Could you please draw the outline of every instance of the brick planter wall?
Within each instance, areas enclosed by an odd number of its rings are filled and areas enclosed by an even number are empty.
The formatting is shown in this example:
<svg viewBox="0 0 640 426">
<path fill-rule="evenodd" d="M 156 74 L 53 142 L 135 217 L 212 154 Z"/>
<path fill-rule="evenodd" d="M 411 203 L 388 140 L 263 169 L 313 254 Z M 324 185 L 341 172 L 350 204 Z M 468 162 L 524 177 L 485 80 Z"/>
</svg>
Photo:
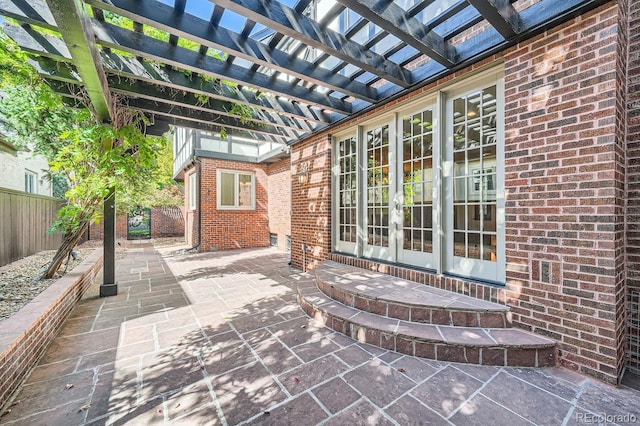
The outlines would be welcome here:
<svg viewBox="0 0 640 426">
<path fill-rule="evenodd" d="M 14 315 L 1 323 L 0 340 L 0 412 L 2 411 L 12 395 L 20 386 L 54 338 L 68 315 L 92 283 L 102 266 L 102 250 L 95 250 L 80 264 L 76 266 L 73 270 L 55 282 Z M 60 391 L 52 389 L 52 393 Z"/>
<path fill-rule="evenodd" d="M 287 236 L 291 236 L 291 175 L 290 171 L 291 165 L 290 159 L 287 158 L 267 166 L 268 194 L 268 219 L 269 233 L 278 235 L 278 242 L 277 247 L 281 250 L 286 250 Z"/>
</svg>

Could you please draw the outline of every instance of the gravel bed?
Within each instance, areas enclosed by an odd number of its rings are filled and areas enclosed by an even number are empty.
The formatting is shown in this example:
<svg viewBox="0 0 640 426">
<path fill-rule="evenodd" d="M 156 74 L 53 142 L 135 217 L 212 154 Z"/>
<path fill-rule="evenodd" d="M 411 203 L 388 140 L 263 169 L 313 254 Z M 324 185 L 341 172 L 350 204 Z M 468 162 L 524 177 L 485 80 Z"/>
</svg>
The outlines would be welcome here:
<svg viewBox="0 0 640 426">
<path fill-rule="evenodd" d="M 56 250 L 47 250 L 18 260 L 4 266 L 0 267 L 0 323 L 18 311 L 60 277 L 65 268 L 64 261 L 55 278 L 44 280 L 37 279 L 51 261 Z M 102 241 L 88 241 L 75 249 L 77 256 L 76 260 L 70 259 L 67 273 L 84 260 L 86 256 L 92 252 L 94 248 L 102 247 Z M 184 244 L 184 238 L 158 238 L 149 241 L 156 247 L 163 247 Z M 119 239 L 116 248 L 116 259 L 124 257 L 125 241 Z"/>
<path fill-rule="evenodd" d="M 38 278 L 51 261 L 56 251 L 52 250 L 46 250 L 0 267 L 0 321 L 8 318 L 24 306 L 60 277 L 65 268 L 64 261 L 55 278 L 43 280 Z M 75 266 L 82 262 L 87 255 L 93 251 L 88 248 L 75 248 L 77 255 L 76 260 L 70 259 L 66 272 L 71 271 Z"/>
</svg>

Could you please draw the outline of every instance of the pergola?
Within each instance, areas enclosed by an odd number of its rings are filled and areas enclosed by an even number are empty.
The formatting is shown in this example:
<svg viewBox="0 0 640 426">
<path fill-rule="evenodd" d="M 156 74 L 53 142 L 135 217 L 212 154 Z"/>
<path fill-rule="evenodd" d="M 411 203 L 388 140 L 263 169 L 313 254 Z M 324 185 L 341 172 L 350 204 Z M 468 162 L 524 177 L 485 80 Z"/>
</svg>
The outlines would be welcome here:
<svg viewBox="0 0 640 426">
<path fill-rule="evenodd" d="M 290 143 L 453 72 L 606 2 L 597 0 L 213 0 L 0 0 L 0 14 L 20 24 L 5 23 L 4 31 L 32 56 L 30 60 L 56 92 L 70 99 L 87 96 L 96 119 L 108 123 L 114 115 L 114 104 L 129 107 L 145 113 L 150 119 L 149 134 L 160 135 L 172 125 L 252 139 L 259 143 Z M 114 243 L 105 241 L 105 271 L 113 268 L 113 259 L 106 258 Z M 238 117 L 237 105 L 250 107 L 248 121 Z"/>
</svg>

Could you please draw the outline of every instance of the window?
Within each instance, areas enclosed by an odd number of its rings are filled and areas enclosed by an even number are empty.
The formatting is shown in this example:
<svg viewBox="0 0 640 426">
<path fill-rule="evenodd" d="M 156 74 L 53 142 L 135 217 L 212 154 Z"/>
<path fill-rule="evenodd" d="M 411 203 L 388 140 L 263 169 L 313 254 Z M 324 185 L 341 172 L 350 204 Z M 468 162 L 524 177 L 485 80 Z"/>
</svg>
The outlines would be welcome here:
<svg viewBox="0 0 640 426">
<path fill-rule="evenodd" d="M 255 194 L 254 173 L 218 170 L 217 175 L 217 205 L 218 209 L 255 210 Z"/>
<path fill-rule="evenodd" d="M 190 210 L 196 210 L 196 205 L 197 183 L 197 175 L 194 171 L 189 177 L 189 206 Z"/>
<path fill-rule="evenodd" d="M 421 267 L 435 272 L 502 283 L 505 277 L 504 180 L 502 77 L 500 72 L 491 71 L 419 99 L 411 106 L 391 112 L 335 138 L 333 161 L 333 249 L 339 252 L 375 259 Z"/>
<path fill-rule="evenodd" d="M 497 111 L 496 86 L 492 85 L 477 91 L 454 97 L 448 106 L 453 109 L 449 119 L 453 140 L 453 165 L 451 178 L 453 182 L 453 202 L 450 211 L 452 224 L 447 240 L 453 244 L 453 257 L 449 262 L 449 269 L 457 273 L 470 272 L 474 275 L 484 275 L 482 270 L 491 267 L 491 263 L 497 262 L 497 214 L 498 204 L 496 183 L 497 179 Z"/>
<path fill-rule="evenodd" d="M 35 193 L 37 192 L 36 183 L 37 179 L 37 175 L 33 172 L 26 170 L 25 173 L 25 192 L 30 193 Z"/>
<path fill-rule="evenodd" d="M 357 199 L 357 192 L 356 188 L 357 174 L 356 151 L 357 148 L 355 136 L 351 136 L 337 142 L 337 161 L 339 165 L 338 178 L 338 211 L 339 221 L 338 228 L 339 236 L 338 240 L 343 243 L 340 251 L 352 251 L 355 247 L 357 231 L 357 211 L 356 207 Z"/>
</svg>

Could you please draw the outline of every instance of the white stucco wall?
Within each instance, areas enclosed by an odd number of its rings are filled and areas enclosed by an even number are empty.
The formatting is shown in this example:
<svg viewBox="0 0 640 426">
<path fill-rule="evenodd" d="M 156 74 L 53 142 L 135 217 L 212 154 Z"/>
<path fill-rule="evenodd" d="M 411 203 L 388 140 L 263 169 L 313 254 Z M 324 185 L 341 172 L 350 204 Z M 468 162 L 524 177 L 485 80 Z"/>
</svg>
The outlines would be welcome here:
<svg viewBox="0 0 640 426">
<path fill-rule="evenodd" d="M 43 170 L 49 170 L 48 164 L 46 159 L 40 156 L 32 156 L 32 152 L 17 152 L 0 145 L 0 187 L 21 191 L 25 191 L 25 173 L 27 170 L 32 172 L 36 175 L 35 184 L 35 193 L 41 195 L 52 196 L 52 190 L 50 182 L 46 179 Z"/>
</svg>

